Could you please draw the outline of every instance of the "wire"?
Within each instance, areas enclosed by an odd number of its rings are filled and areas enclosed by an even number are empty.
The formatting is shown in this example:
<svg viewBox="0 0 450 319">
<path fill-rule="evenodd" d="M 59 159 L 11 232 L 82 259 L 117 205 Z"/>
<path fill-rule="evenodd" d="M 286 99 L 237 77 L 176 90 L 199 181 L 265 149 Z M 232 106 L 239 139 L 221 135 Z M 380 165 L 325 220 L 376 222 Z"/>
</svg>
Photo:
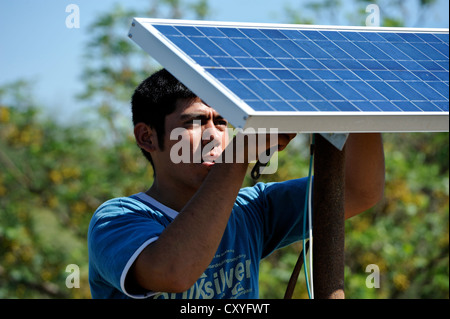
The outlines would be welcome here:
<svg viewBox="0 0 450 319">
<path fill-rule="evenodd" d="M 306 254 L 307 253 L 303 254 L 304 264 L 304 268 L 306 284 L 308 295 L 310 299 L 314 299 L 313 278 L 313 268 L 312 264 L 313 250 L 312 216 L 312 171 L 314 154 L 315 136 L 313 133 L 311 137 L 310 154 L 310 160 L 308 176 L 308 180 L 307 187 L 305 195 L 304 216 L 303 221 L 303 234 L 307 233 L 306 232 L 306 219 L 310 220 L 309 221 L 309 231 L 309 260 L 310 280 L 308 279 L 308 275 L 306 259 Z M 305 247 L 306 239 L 303 239 L 303 249 L 305 252 Z"/>
</svg>

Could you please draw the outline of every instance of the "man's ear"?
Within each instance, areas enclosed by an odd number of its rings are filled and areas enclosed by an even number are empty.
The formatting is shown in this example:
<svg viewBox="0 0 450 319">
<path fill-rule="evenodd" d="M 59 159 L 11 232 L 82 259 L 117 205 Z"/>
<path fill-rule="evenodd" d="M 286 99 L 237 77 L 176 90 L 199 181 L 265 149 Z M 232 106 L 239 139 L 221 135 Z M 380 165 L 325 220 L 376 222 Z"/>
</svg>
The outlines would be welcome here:
<svg viewBox="0 0 450 319">
<path fill-rule="evenodd" d="M 150 153 L 153 152 L 158 149 L 158 143 L 157 138 L 156 131 L 146 124 L 141 122 L 135 125 L 134 129 L 134 133 L 136 141 L 139 147 Z"/>
</svg>

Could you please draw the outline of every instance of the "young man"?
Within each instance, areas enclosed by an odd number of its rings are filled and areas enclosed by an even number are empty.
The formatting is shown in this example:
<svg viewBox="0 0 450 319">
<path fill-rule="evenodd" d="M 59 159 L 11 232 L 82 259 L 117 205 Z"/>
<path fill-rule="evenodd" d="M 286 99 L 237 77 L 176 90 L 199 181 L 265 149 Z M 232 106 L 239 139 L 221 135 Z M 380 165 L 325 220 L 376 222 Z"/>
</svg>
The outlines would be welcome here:
<svg viewBox="0 0 450 319">
<path fill-rule="evenodd" d="M 275 250 L 302 239 L 303 211 L 306 188 L 306 178 L 279 183 L 259 184 L 253 187 L 240 189 L 248 167 L 248 150 L 252 145 L 228 142 L 227 121 L 211 107 L 198 98 L 165 70 L 161 70 L 143 82 L 136 90 L 132 100 L 134 131 L 138 146 L 153 165 L 155 174 L 152 186 L 145 192 L 128 197 L 112 199 L 99 207 L 92 218 L 88 236 L 91 292 L 94 298 L 258 298 L 258 276 L 260 260 Z M 346 169 L 345 209 L 346 218 L 367 210 L 382 197 L 384 186 L 384 156 L 380 134 L 351 134 L 347 142 Z M 180 141 L 171 139 L 171 132 L 181 128 L 183 133 L 183 141 L 188 142 L 190 155 L 203 152 L 202 160 L 175 164 L 173 146 Z M 280 134 L 275 144 L 267 137 L 266 149 L 277 146 L 281 152 L 296 134 Z M 242 155 L 245 162 L 228 160 Z"/>
</svg>

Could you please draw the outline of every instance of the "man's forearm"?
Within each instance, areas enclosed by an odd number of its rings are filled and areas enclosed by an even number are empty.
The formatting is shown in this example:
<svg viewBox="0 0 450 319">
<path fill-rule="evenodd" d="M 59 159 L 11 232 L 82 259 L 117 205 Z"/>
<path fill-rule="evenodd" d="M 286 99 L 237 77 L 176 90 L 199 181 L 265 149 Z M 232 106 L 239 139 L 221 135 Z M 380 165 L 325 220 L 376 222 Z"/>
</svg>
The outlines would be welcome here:
<svg viewBox="0 0 450 319">
<path fill-rule="evenodd" d="M 247 171 L 248 163 L 217 163 L 212 168 L 202 185 L 196 193 L 181 211 L 177 217 L 164 231 L 160 236 L 158 240 L 148 246 L 137 259 L 134 267 L 135 279 L 140 286 L 153 291 L 178 292 L 184 291 L 194 284 L 211 262 L 217 250 L 224 232 L 235 201 Z M 231 151 L 232 144 L 223 152 Z M 237 155 L 234 149 L 233 154 Z"/>
<path fill-rule="evenodd" d="M 383 197 L 385 178 L 385 168 L 383 144 L 381 134 L 377 133 L 363 133 L 359 134 L 350 134 L 346 146 L 345 179 L 345 201 L 346 219 L 364 211 L 375 205 Z"/>
</svg>

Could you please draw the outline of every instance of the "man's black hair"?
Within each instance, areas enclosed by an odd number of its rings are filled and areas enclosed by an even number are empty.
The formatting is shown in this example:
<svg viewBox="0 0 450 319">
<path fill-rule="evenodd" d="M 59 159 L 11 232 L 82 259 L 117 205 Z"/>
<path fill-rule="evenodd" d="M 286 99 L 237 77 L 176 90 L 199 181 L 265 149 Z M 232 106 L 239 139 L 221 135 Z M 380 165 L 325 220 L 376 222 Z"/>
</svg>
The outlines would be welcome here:
<svg viewBox="0 0 450 319">
<path fill-rule="evenodd" d="M 149 77 L 140 84 L 136 89 L 131 99 L 133 125 L 143 122 L 148 125 L 157 132 L 159 148 L 164 149 L 165 121 L 165 117 L 175 111 L 177 105 L 177 101 L 181 99 L 195 99 L 197 96 L 165 69 L 162 69 Z M 155 170 L 151 155 L 146 151 L 141 149 L 142 153 L 150 162 Z"/>
</svg>

